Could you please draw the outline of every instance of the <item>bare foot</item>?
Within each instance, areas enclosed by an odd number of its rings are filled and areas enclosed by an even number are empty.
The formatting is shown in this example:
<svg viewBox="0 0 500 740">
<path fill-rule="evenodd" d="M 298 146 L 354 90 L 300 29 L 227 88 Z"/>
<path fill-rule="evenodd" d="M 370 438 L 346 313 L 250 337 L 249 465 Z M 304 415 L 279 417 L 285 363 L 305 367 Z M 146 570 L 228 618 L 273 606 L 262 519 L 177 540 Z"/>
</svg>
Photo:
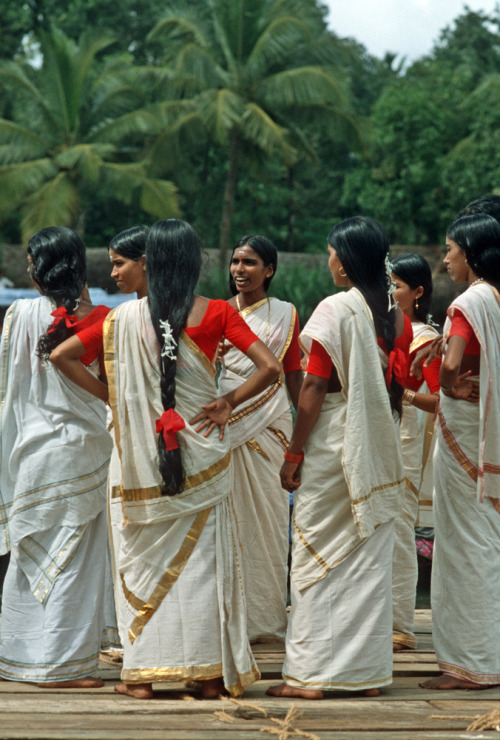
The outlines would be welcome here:
<svg viewBox="0 0 500 740">
<path fill-rule="evenodd" d="M 420 688 L 435 690 L 449 690 L 460 689 L 479 690 L 489 688 L 498 684 L 478 684 L 465 680 L 456 678 L 448 674 L 445 673 L 439 676 L 420 683 L 419 684 Z"/>
<path fill-rule="evenodd" d="M 284 683 L 270 687 L 266 690 L 266 694 L 270 696 L 280 697 L 301 698 L 315 700 L 323 699 L 323 691 L 319 690 L 302 689 L 290 686 Z"/>
<path fill-rule="evenodd" d="M 201 681 L 201 692 L 202 698 L 207 699 L 216 699 L 223 695 L 227 697 L 228 693 L 224 685 L 223 679 L 220 677 L 218 678 Z"/>
<path fill-rule="evenodd" d="M 392 649 L 393 653 L 399 652 L 404 650 L 409 648 L 399 643 L 393 642 Z"/>
<path fill-rule="evenodd" d="M 98 678 L 87 677 L 83 678 L 65 681 L 42 683 L 37 683 L 36 685 L 41 688 L 54 688 L 58 689 L 71 688 L 80 688 L 85 689 L 96 688 L 100 688 L 104 686 L 102 679 Z"/>
<path fill-rule="evenodd" d="M 124 695 L 139 699 L 149 699 L 153 698 L 152 683 L 136 684 L 121 683 L 114 687 L 115 691 Z"/>
<path fill-rule="evenodd" d="M 372 689 L 367 689 L 362 691 L 361 694 L 364 696 L 371 697 L 378 696 L 380 693 L 380 689 L 376 688 L 370 688 Z"/>
</svg>

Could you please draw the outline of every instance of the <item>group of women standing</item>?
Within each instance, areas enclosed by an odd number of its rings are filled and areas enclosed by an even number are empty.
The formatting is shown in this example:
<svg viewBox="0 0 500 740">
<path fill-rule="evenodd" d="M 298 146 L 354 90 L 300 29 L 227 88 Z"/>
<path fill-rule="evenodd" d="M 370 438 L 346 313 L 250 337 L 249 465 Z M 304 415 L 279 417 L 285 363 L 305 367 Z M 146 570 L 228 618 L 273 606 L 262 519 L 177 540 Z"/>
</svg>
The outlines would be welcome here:
<svg viewBox="0 0 500 740">
<path fill-rule="evenodd" d="M 0 678 L 35 681 L 44 686 L 94 686 L 100 647 L 118 643 L 110 617 L 111 570 L 123 657 L 121 694 L 150 699 L 153 682 L 187 680 L 200 682 L 202 697 L 217 697 L 223 690 L 236 697 L 260 675 L 249 643 L 286 637 L 284 683 L 267 691 L 272 695 L 320 698 L 325 690 L 342 689 L 373 695 L 392 681 L 392 646 L 413 647 L 415 564 L 411 544 L 430 424 L 406 413 L 415 407 L 430 415 L 439 403 L 436 363 L 426 372 L 427 389 L 409 377 L 408 356 L 435 336 L 426 319 L 431 287 L 424 265 L 388 262 L 389 241 L 379 223 L 359 216 L 339 223 L 328 235 L 329 267 L 336 285 L 348 289 L 322 301 L 301 333 L 302 350 L 309 356 L 304 383 L 295 307 L 266 294 L 278 264 L 275 246 L 263 236 L 244 236 L 234 248 L 230 266 L 231 301 L 206 299 L 194 293 L 201 266 L 201 242 L 186 222 L 171 220 L 122 233 L 110 244 L 110 258 L 119 288 L 138 295 L 111 313 L 88 304 L 83 244 L 66 228 L 43 229 L 28 246 L 29 269 L 43 297 L 35 301 L 16 301 L 7 314 L 2 342 L 1 523 L 12 557 L 4 589 L 0 649 Z M 487 582 L 500 556 L 495 538 L 500 466 L 496 374 L 500 312 L 498 295 L 500 238 L 482 256 L 467 242 L 472 300 L 451 308 L 466 318 L 480 342 L 480 361 L 468 368 L 452 335 L 441 369 L 440 419 L 454 418 L 462 404 L 468 424 L 467 445 L 454 430 L 440 432 L 436 457 L 447 443 L 447 467 L 457 467 L 454 492 L 466 473 L 486 505 L 470 503 L 486 528 L 473 559 Z M 465 526 L 454 521 L 454 501 L 435 505 L 445 527 L 436 568 L 450 590 L 449 570 L 466 556 L 448 553 L 448 526 Z M 500 683 L 490 643 L 491 665 L 460 668 L 468 685 Z M 463 635 L 450 638 L 445 614 L 435 644 L 444 673 L 460 663 L 440 645 L 467 641 Z M 292 529 L 291 610 L 287 624 L 288 495 L 296 491 Z M 492 598 L 481 610 L 481 625 L 492 619 L 497 604 Z M 113 437 L 107 433 L 104 401 L 110 401 Z M 107 557 L 106 518 L 111 522 L 111 568 Z M 293 432 L 288 393 L 298 413 Z M 467 448 L 478 426 L 482 435 L 475 447 Z M 401 451 L 399 420 L 407 427 Z M 445 607 L 436 601 L 436 620 Z M 400 308 L 391 297 L 393 281 Z"/>
</svg>

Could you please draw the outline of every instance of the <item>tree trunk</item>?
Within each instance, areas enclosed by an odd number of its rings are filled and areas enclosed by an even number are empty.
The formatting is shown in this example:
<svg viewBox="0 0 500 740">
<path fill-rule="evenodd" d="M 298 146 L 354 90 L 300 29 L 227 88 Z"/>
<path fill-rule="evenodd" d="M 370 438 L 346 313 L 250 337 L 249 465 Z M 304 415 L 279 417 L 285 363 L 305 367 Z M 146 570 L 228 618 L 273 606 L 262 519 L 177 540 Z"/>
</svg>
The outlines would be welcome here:
<svg viewBox="0 0 500 740">
<path fill-rule="evenodd" d="M 227 265 L 227 253 L 229 245 L 232 218 L 235 196 L 237 170 L 238 166 L 239 138 L 238 134 L 234 129 L 231 133 L 228 170 L 226 180 L 221 218 L 219 250 L 219 260 L 221 269 L 226 269 Z"/>
</svg>

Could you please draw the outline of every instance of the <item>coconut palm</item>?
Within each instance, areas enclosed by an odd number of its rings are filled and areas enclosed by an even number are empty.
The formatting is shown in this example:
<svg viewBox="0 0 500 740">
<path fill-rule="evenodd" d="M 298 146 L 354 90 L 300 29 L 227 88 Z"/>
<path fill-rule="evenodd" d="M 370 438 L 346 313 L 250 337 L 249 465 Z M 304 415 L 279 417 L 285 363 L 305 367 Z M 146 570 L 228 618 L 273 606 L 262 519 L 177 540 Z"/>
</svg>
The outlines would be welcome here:
<svg viewBox="0 0 500 740">
<path fill-rule="evenodd" d="M 173 68 L 170 90 L 171 97 L 184 102 L 177 125 L 202 129 L 212 141 L 226 147 L 228 162 L 220 229 L 221 262 L 225 264 L 225 253 L 229 243 L 231 222 L 239 169 L 246 162 L 259 156 L 276 157 L 286 166 L 292 166 L 305 154 L 311 157 L 315 154 L 301 126 L 307 122 L 326 123 L 339 136 L 353 131 L 355 127 L 339 78 L 321 55 L 324 48 L 317 38 L 324 28 L 311 14 L 317 4 L 308 0 L 207 0 L 204 15 L 197 9 L 195 14 L 186 4 L 169 10 L 151 32 L 150 39 L 161 46 L 164 60 Z M 161 163 L 172 149 L 171 127 L 156 139 L 154 160 Z M 165 110 L 170 110 L 172 102 L 165 102 Z"/>
<path fill-rule="evenodd" d="M 113 199 L 136 206 L 155 217 L 175 216 L 179 213 L 176 189 L 172 182 L 151 177 L 150 160 L 141 152 L 145 137 L 159 133 L 159 120 L 143 106 L 142 92 L 129 83 L 126 66 L 101 65 L 97 57 L 113 43 L 109 37 L 95 37 L 89 32 L 83 33 L 77 45 L 57 29 L 39 35 L 42 64 L 38 70 L 24 63 L 6 62 L 0 66 L 0 79 L 17 91 L 11 120 L 0 119 L 0 215 L 19 209 L 23 216 L 21 226 L 23 239 L 42 227 L 53 224 L 67 225 L 83 232 L 86 207 L 90 197 Z"/>
</svg>

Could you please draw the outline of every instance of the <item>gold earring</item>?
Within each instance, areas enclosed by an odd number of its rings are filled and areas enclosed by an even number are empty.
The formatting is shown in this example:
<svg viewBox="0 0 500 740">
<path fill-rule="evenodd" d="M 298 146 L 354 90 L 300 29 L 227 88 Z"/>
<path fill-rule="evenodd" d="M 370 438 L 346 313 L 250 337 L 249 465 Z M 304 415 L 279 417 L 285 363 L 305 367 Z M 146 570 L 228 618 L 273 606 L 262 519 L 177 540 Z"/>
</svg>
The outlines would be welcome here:
<svg viewBox="0 0 500 740">
<path fill-rule="evenodd" d="M 347 275 L 345 271 L 344 271 L 342 267 L 339 268 L 339 273 L 341 277 L 347 277 Z"/>
<path fill-rule="evenodd" d="M 415 299 L 415 309 L 418 310 L 419 306 L 418 299 L 419 298 Z"/>
</svg>

